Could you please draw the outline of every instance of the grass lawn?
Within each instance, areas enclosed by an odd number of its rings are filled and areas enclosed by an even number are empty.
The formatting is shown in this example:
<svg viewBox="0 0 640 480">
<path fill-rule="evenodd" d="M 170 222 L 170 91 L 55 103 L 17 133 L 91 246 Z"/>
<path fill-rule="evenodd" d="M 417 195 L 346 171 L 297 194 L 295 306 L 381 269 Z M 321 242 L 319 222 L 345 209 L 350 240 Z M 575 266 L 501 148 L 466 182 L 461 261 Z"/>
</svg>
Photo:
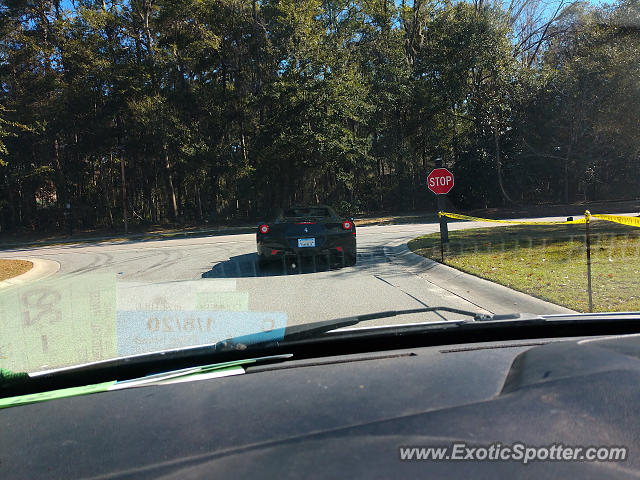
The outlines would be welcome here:
<svg viewBox="0 0 640 480">
<path fill-rule="evenodd" d="M 20 260 L 12 260 L 0 259 L 0 281 L 8 279 L 22 274 L 30 270 L 33 266 L 32 262 Z"/>
<path fill-rule="evenodd" d="M 516 225 L 504 227 L 497 227 L 450 231 L 450 244 L 445 246 L 445 263 L 455 268 L 563 306 L 579 311 L 588 311 L 587 274 L 584 225 L 565 225 L 537 226 Z M 591 236 L 592 281 L 594 311 L 640 311 L 640 229 L 603 221 L 596 221 L 590 224 Z M 408 245 L 411 250 L 423 256 L 440 261 L 439 233 L 412 239 Z"/>
</svg>

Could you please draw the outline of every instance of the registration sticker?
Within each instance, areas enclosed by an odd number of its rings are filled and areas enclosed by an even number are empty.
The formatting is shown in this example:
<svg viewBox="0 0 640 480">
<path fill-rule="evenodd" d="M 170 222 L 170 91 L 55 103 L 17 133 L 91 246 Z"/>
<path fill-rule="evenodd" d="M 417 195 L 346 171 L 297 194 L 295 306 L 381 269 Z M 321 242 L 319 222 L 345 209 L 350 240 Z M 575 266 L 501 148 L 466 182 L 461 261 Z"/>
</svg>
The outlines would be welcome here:
<svg viewBox="0 0 640 480">
<path fill-rule="evenodd" d="M 301 238 L 299 239 L 298 240 L 298 246 L 299 248 L 306 247 L 315 247 L 315 238 Z"/>
<path fill-rule="evenodd" d="M 119 356 L 141 354 L 156 351 L 183 348 L 199 345 L 213 344 L 225 340 L 231 340 L 235 343 L 254 343 L 266 341 L 280 341 L 283 337 L 287 322 L 286 312 L 230 311 L 159 311 L 117 311 L 117 348 Z"/>
</svg>

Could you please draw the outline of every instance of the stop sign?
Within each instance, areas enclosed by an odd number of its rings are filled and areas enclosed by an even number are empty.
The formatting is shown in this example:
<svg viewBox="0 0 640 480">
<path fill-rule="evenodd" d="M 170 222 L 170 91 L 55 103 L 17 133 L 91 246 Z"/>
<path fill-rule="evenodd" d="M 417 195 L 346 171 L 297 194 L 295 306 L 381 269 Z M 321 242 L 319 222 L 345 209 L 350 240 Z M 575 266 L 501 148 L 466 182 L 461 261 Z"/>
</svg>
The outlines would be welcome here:
<svg viewBox="0 0 640 480">
<path fill-rule="evenodd" d="M 454 176 L 447 168 L 435 168 L 427 177 L 427 185 L 430 190 L 436 194 L 440 195 L 442 194 L 446 194 L 454 187 Z"/>
</svg>

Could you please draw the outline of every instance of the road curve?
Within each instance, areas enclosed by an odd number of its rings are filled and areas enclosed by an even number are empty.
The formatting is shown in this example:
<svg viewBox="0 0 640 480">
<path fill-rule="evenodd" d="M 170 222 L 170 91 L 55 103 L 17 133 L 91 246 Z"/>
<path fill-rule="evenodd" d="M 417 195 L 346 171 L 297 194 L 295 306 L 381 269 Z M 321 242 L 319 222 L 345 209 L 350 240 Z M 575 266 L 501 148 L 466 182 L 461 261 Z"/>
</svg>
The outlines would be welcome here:
<svg viewBox="0 0 640 480">
<path fill-rule="evenodd" d="M 135 281 L 136 285 L 185 280 L 226 281 L 233 280 L 234 290 L 248 294 L 248 308 L 253 311 L 285 312 L 290 325 L 379 311 L 442 305 L 468 310 L 501 313 L 520 311 L 519 302 L 523 295 L 510 296 L 508 289 L 497 290 L 492 302 L 477 303 L 472 292 L 449 287 L 455 279 L 444 281 L 431 279 L 428 273 L 405 265 L 396 254 L 415 236 L 439 231 L 437 223 L 358 227 L 358 263 L 355 267 L 329 268 L 321 262 L 307 262 L 296 267 L 275 265 L 264 270 L 258 269 L 254 234 L 225 235 L 208 237 L 111 242 L 7 250 L 2 252 L 3 258 L 35 257 L 56 261 L 61 265 L 58 275 L 80 276 L 95 273 L 107 273 L 116 276 L 118 283 L 125 286 Z M 415 315 L 382 320 L 371 323 L 384 324 L 459 318 L 456 314 L 444 313 L 421 316 Z M 450 223 L 451 230 L 496 225 L 477 222 Z M 541 311 L 529 313 L 559 313 L 567 310 L 539 301 Z"/>
</svg>

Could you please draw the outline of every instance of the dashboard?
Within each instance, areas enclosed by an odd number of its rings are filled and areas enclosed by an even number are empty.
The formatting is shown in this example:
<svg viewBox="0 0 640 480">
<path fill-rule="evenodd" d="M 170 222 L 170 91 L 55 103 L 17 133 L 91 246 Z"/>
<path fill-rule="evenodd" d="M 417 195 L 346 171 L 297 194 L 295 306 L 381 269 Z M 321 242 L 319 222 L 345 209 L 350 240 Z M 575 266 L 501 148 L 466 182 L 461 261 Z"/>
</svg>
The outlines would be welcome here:
<svg viewBox="0 0 640 480">
<path fill-rule="evenodd" d="M 56 400 L 0 410 L 0 479 L 23 478 L 160 478 L 165 479 L 230 478 L 497 478 L 521 477 L 570 478 L 637 478 L 640 474 L 640 335 L 623 335 L 610 337 L 524 340 L 424 347 L 305 359 L 245 367 L 245 374 L 169 385 L 148 386 Z M 535 462 L 501 461 L 401 460 L 400 448 L 446 446 L 458 441 L 468 445 L 513 444 L 519 442 L 525 445 L 626 446 L 629 454 L 624 462 Z"/>
</svg>

